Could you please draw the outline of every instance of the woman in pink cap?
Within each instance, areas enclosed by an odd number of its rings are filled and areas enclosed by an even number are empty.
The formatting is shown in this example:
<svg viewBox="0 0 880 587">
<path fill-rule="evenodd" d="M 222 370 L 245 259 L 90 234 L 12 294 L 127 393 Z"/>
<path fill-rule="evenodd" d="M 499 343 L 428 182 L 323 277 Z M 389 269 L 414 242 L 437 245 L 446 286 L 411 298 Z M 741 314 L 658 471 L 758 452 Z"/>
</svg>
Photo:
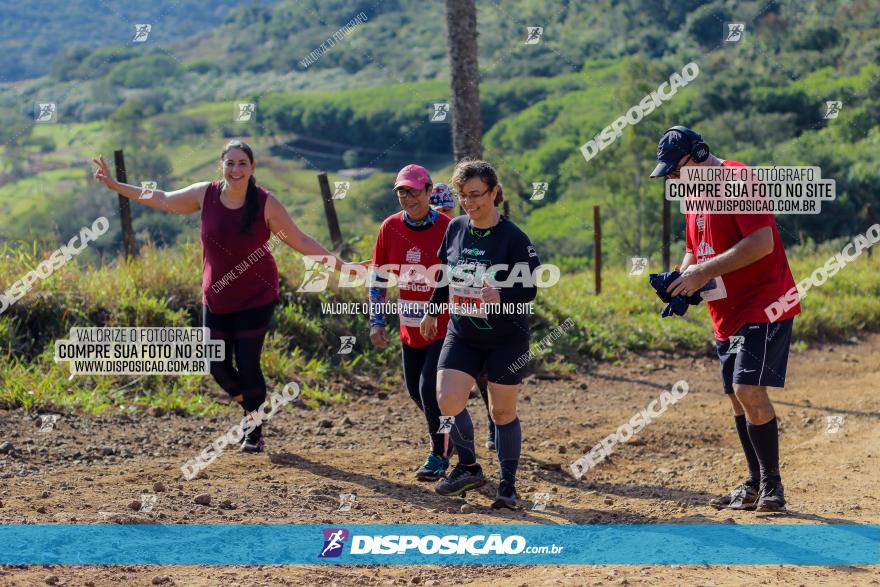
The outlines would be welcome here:
<svg viewBox="0 0 880 587">
<path fill-rule="evenodd" d="M 424 414 L 431 442 L 431 450 L 424 464 L 416 470 L 416 478 L 425 481 L 436 481 L 444 475 L 449 463 L 450 447 L 446 441 L 449 436 L 439 433 L 440 413 L 436 393 L 436 371 L 439 354 L 445 337 L 448 314 L 439 315 L 437 332 L 432 337 L 422 337 L 419 326 L 433 287 L 423 269 L 440 263 L 437 253 L 450 220 L 449 216 L 431 208 L 432 184 L 428 171 L 422 166 L 411 164 L 399 171 L 393 188 L 402 209 L 384 220 L 379 230 L 373 253 L 373 277 L 370 289 L 370 301 L 374 310 L 370 318 L 370 340 L 376 348 L 385 348 L 389 342 L 385 318 L 380 305 L 385 303 L 389 275 L 393 273 L 397 279 L 399 294 L 399 310 L 404 382 L 412 399 Z M 393 266 L 390 270 L 382 269 L 383 264 Z"/>
</svg>

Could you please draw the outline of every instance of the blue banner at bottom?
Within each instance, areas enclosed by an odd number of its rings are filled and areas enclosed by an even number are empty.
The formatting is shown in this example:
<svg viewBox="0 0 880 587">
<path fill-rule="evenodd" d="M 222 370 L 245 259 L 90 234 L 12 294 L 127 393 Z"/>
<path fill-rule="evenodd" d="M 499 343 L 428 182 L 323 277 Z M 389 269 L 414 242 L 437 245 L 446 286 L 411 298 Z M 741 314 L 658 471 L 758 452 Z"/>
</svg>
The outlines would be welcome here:
<svg viewBox="0 0 880 587">
<path fill-rule="evenodd" d="M 58 525 L 0 525 L 0 564 L 160 564 L 164 565 L 335 564 L 714 564 L 880 565 L 880 525 L 668 525 L 349 525 L 332 527 L 315 525 Z"/>
</svg>

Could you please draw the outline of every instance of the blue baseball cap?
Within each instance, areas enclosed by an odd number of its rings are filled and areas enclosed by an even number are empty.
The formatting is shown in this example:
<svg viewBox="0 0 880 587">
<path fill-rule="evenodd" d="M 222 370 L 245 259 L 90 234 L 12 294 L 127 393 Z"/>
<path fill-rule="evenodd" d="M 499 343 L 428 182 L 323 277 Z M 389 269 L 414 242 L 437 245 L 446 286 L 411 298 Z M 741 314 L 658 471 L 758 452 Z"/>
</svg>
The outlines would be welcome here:
<svg viewBox="0 0 880 587">
<path fill-rule="evenodd" d="M 443 183 L 438 183 L 434 185 L 430 198 L 430 204 L 433 209 L 446 208 L 454 208 L 455 204 L 452 191 L 449 186 Z"/>
<path fill-rule="evenodd" d="M 651 178 L 658 177 L 664 177 L 674 170 L 681 158 L 691 152 L 691 140 L 683 133 L 677 130 L 673 130 L 665 134 L 658 143 L 657 152 L 657 159 L 658 163 L 650 175 Z"/>
</svg>

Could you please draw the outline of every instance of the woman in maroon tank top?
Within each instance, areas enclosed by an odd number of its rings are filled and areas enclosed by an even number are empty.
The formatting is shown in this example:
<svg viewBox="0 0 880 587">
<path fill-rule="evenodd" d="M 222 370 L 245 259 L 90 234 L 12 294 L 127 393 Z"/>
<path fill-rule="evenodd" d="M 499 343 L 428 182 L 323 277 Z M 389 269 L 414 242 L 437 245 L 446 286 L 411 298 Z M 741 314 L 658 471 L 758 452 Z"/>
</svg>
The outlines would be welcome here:
<svg viewBox="0 0 880 587">
<path fill-rule="evenodd" d="M 226 145 L 221 155 L 222 181 L 200 182 L 173 192 L 154 190 L 150 194 L 142 187 L 116 182 L 102 157 L 94 161 L 98 166 L 94 177 L 109 189 L 148 207 L 180 214 L 202 213 L 200 234 L 203 250 L 202 300 L 203 306 L 203 325 L 210 328 L 212 339 L 223 339 L 226 348 L 225 361 L 211 362 L 211 373 L 219 385 L 242 406 L 246 415 L 256 411 L 266 398 L 266 383 L 260 367 L 262 345 L 274 309 L 279 300 L 278 270 L 270 250 L 269 239 L 274 236 L 303 255 L 325 256 L 334 269 L 340 269 L 344 263 L 314 239 L 300 230 L 279 201 L 268 191 L 256 185 L 253 151 L 245 142 L 233 141 Z M 244 437 L 241 448 L 247 452 L 263 451 L 262 425 Z"/>
</svg>

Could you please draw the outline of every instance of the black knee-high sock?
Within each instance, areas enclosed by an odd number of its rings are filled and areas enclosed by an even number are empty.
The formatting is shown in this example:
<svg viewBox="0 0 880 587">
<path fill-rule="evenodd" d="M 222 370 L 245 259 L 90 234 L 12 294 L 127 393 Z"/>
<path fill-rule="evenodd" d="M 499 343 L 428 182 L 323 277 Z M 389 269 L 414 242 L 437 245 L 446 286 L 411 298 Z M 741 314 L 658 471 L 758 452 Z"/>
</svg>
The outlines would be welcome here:
<svg viewBox="0 0 880 587">
<path fill-rule="evenodd" d="M 459 463 L 465 465 L 471 465 L 476 463 L 476 458 L 474 442 L 474 433 L 472 421 L 466 407 L 461 413 L 455 416 L 454 424 L 450 432 L 451 439 L 455 447 L 458 454 Z"/>
<path fill-rule="evenodd" d="M 512 485 L 515 484 L 517 470 L 521 452 L 522 437 L 520 421 L 518 417 L 511 422 L 504 425 L 500 425 L 496 424 L 496 451 L 498 456 L 501 473 L 501 480 L 507 482 Z"/>
<path fill-rule="evenodd" d="M 779 459 L 778 426 L 776 416 L 767 423 L 760 425 L 747 424 L 748 433 L 760 465 L 761 481 L 779 479 Z"/>
<path fill-rule="evenodd" d="M 440 425 L 440 411 L 435 398 L 432 406 L 426 401 L 424 413 L 428 424 L 428 430 L 432 453 L 443 458 L 448 458 L 452 446 L 446 442 L 447 438 L 447 434 L 437 432 Z"/>
<path fill-rule="evenodd" d="M 448 458 L 452 446 L 445 442 L 448 435 L 436 432 L 439 427 L 439 416 L 432 417 L 428 416 L 429 426 L 429 436 L 431 447 L 431 452 L 435 455 L 444 458 Z"/>
<path fill-rule="evenodd" d="M 437 432 L 440 425 L 441 411 L 438 404 L 436 387 L 437 373 L 436 367 L 443 344 L 443 340 L 432 343 L 425 351 L 424 359 L 418 379 L 418 393 L 426 420 L 431 444 L 432 453 L 443 458 L 448 458 L 452 448 L 448 441 L 448 435 Z"/>
<path fill-rule="evenodd" d="M 749 470 L 749 480 L 756 486 L 760 483 L 760 466 L 758 458 L 748 432 L 746 419 L 745 415 L 735 415 L 735 419 L 736 429 L 744 452 L 746 457 Z"/>
</svg>

